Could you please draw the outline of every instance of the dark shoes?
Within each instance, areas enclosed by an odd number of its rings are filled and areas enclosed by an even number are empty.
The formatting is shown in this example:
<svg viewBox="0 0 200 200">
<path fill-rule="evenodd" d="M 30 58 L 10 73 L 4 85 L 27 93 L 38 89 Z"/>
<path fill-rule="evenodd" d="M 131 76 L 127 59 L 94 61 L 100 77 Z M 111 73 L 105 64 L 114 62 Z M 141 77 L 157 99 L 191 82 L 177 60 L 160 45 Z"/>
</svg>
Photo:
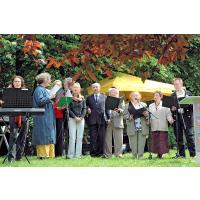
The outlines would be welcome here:
<svg viewBox="0 0 200 200">
<path fill-rule="evenodd" d="M 16 157 L 15 161 L 16 160 L 17 161 L 21 161 L 22 159 L 22 157 Z"/>
<path fill-rule="evenodd" d="M 8 158 L 8 162 L 10 163 L 14 163 L 15 161 L 15 159 L 13 158 Z"/>
<path fill-rule="evenodd" d="M 158 154 L 157 157 L 157 158 L 162 159 L 162 154 Z"/>
<path fill-rule="evenodd" d="M 171 157 L 174 159 L 184 158 L 186 157 L 178 154 L 175 155 L 177 156 Z"/>
<path fill-rule="evenodd" d="M 109 156 L 105 154 L 101 155 L 101 158 L 107 158 L 105 159 L 109 158 Z"/>
</svg>

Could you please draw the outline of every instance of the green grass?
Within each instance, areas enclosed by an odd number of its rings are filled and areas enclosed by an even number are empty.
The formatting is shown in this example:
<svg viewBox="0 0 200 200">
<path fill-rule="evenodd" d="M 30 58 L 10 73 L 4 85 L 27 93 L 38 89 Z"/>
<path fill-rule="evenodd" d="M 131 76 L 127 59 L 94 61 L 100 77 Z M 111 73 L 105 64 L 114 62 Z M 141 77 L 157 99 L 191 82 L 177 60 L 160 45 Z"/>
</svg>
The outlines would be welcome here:
<svg viewBox="0 0 200 200">
<path fill-rule="evenodd" d="M 130 153 L 125 154 L 123 158 L 117 158 L 113 156 L 113 157 L 108 159 L 98 158 L 92 158 L 89 156 L 84 156 L 80 159 L 72 159 L 70 160 L 64 158 L 66 157 L 61 157 L 52 159 L 38 160 L 35 156 L 31 157 L 29 157 L 31 164 L 28 163 L 24 157 L 21 161 L 17 161 L 13 163 L 9 164 L 11 163 L 6 162 L 2 164 L 4 157 L 0 157 L 0 167 L 200 167 L 200 163 L 197 163 L 194 158 L 190 158 L 187 153 L 187 158 L 185 159 L 177 159 L 175 160 L 171 158 L 175 155 L 175 150 L 171 150 L 169 154 L 165 154 L 164 158 L 162 159 L 157 159 L 155 154 L 154 156 L 153 154 L 153 159 L 152 160 L 148 160 L 149 153 L 144 153 L 144 158 L 138 160 L 132 159 L 132 157 Z"/>
</svg>

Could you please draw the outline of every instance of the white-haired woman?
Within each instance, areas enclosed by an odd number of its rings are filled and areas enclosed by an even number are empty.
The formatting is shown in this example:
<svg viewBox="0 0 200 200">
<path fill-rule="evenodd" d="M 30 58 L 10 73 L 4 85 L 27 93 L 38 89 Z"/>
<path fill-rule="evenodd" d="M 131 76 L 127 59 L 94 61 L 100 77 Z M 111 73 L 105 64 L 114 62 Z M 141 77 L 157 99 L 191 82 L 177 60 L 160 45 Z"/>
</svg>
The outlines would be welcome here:
<svg viewBox="0 0 200 200">
<path fill-rule="evenodd" d="M 123 113 L 125 105 L 123 100 L 119 106 L 119 107 L 114 110 L 110 110 L 110 120 L 108 120 L 107 124 L 105 140 L 105 147 L 104 152 L 106 156 L 111 157 L 112 155 L 112 137 L 114 140 L 114 153 L 116 157 L 122 157 L 123 136 L 123 130 L 124 126 L 123 119 Z M 109 91 L 109 96 L 119 98 L 119 90 L 116 88 L 110 88 Z"/>
<path fill-rule="evenodd" d="M 84 98 L 81 94 L 81 88 L 79 83 L 74 83 L 72 87 L 72 92 L 73 96 L 72 101 L 69 105 L 69 120 L 68 124 L 69 128 L 69 142 L 67 158 L 71 159 L 72 158 L 80 158 L 82 154 L 82 142 L 84 130 L 85 121 L 84 118 L 86 114 L 86 102 Z"/>
<path fill-rule="evenodd" d="M 126 118 L 127 128 L 127 133 L 129 140 L 130 147 L 134 158 L 138 158 L 143 157 L 144 149 L 147 137 L 149 132 L 148 131 L 148 124 L 147 126 L 148 120 L 147 122 L 148 112 L 142 109 L 144 109 L 148 105 L 144 104 L 146 103 L 140 102 L 141 98 L 141 94 L 137 92 L 132 92 L 130 95 L 130 102 L 126 104 L 124 114 L 125 120 Z M 140 108 L 141 112 L 138 112 Z"/>
<path fill-rule="evenodd" d="M 34 116 L 33 121 L 34 124 L 32 136 L 32 145 L 36 145 L 37 157 L 41 159 L 44 158 L 54 157 L 55 155 L 54 149 L 54 145 L 56 141 L 56 132 L 55 119 L 53 107 L 51 100 L 51 99 L 55 98 L 55 95 L 50 97 L 48 91 L 46 90 L 46 86 L 47 88 L 51 82 L 51 75 L 47 73 L 40 73 L 36 78 L 38 85 L 34 92 L 33 97 L 33 101 L 34 107 L 39 108 L 45 108 L 45 113 L 41 115 L 38 115 Z"/>
</svg>

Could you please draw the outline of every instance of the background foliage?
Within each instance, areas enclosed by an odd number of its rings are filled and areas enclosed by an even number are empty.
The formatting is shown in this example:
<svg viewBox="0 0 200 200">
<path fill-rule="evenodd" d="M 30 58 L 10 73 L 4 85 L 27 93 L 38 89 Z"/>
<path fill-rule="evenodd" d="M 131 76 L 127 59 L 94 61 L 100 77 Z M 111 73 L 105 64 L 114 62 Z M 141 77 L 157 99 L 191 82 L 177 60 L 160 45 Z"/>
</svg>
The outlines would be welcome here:
<svg viewBox="0 0 200 200">
<path fill-rule="evenodd" d="M 109 76 L 115 76 L 115 72 L 119 71 L 139 76 L 144 79 L 148 78 L 159 81 L 170 83 L 174 77 L 179 77 L 183 78 L 186 87 L 196 95 L 200 95 L 200 86 L 199 82 L 200 74 L 200 35 L 120 35 L 104 35 L 100 36 L 90 35 L 70 35 L 43 34 L 39 35 L 0 35 L 0 87 L 7 86 L 11 78 L 15 74 L 21 75 L 25 78 L 27 86 L 31 88 L 35 85 L 34 79 L 36 75 L 44 71 L 48 72 L 52 75 L 52 79 L 63 79 L 68 76 L 72 76 L 73 78 L 81 83 L 82 87 L 86 87 L 92 82 L 97 81 Z M 131 53 L 133 49 L 135 53 Z"/>
</svg>

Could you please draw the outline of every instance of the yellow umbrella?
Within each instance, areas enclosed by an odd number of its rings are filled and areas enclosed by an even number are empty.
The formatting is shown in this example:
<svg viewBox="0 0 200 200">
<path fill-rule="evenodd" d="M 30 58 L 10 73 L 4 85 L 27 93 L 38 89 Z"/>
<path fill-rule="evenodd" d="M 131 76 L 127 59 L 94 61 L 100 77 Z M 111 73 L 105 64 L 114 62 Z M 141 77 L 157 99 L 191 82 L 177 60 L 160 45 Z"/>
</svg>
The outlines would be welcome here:
<svg viewBox="0 0 200 200">
<path fill-rule="evenodd" d="M 106 78 L 99 82 L 101 86 L 101 92 L 106 93 L 108 93 L 108 89 L 112 87 L 115 87 L 119 89 L 120 93 L 121 96 L 125 96 L 125 100 L 128 100 L 129 98 L 130 92 L 135 91 L 140 92 L 142 95 L 142 100 L 144 101 L 148 101 L 153 99 L 153 93 L 158 90 L 162 92 L 165 95 L 171 95 L 172 91 L 174 90 L 174 86 L 171 84 L 164 83 L 150 80 L 147 80 L 143 83 L 141 79 L 141 78 L 134 76 L 122 73 L 117 73 L 117 76 L 113 78 Z M 90 86 L 89 88 L 87 88 L 89 94 L 93 93 Z"/>
</svg>

